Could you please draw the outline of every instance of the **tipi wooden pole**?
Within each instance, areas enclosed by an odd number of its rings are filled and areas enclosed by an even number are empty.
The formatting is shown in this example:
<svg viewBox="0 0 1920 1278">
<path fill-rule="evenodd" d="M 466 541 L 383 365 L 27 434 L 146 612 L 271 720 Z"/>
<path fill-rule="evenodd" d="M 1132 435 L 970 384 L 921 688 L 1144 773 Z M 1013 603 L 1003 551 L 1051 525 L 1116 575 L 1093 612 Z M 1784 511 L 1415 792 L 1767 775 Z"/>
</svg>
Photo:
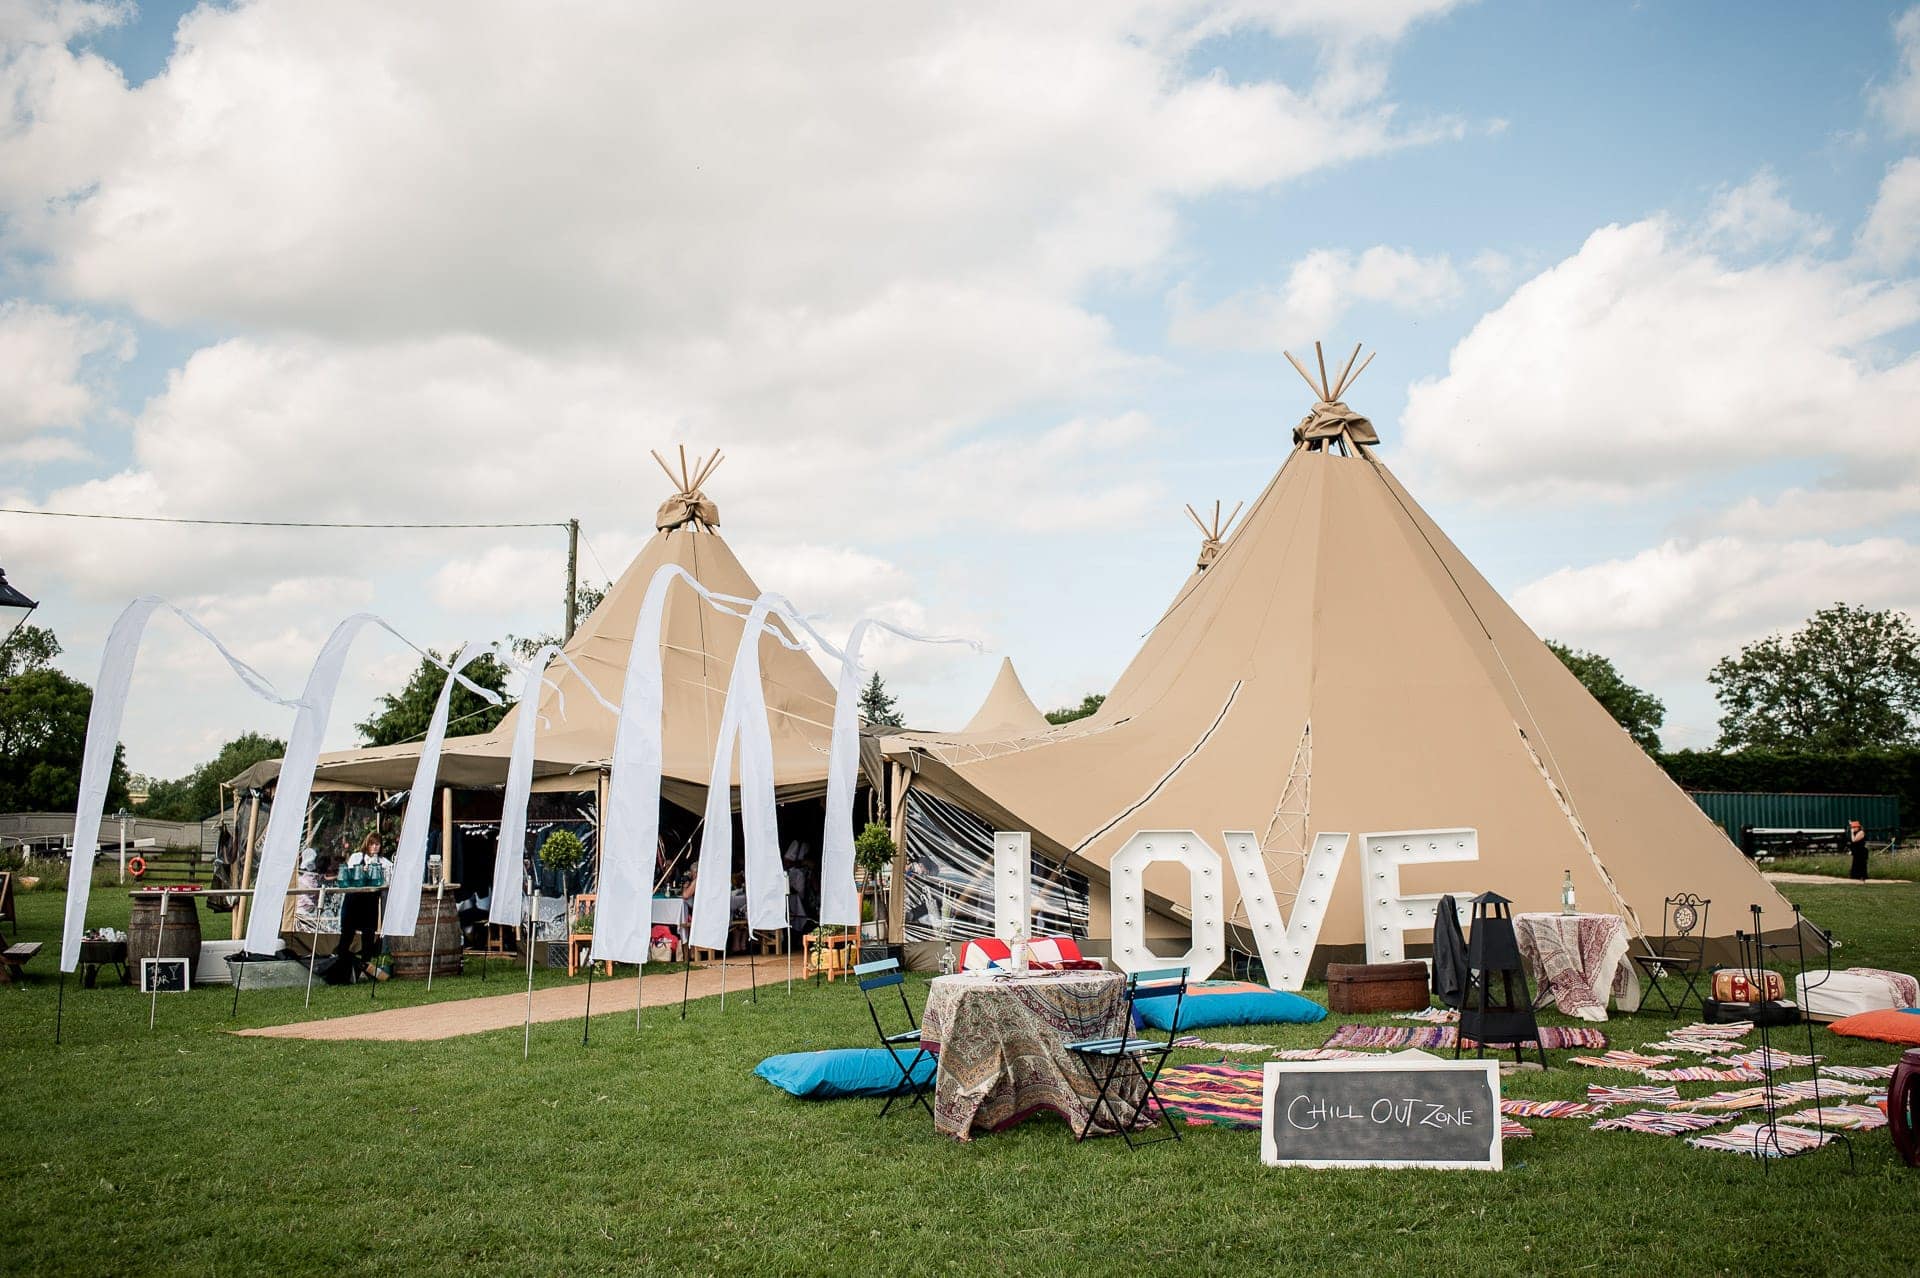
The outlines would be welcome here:
<svg viewBox="0 0 1920 1278">
<path fill-rule="evenodd" d="M 1348 374 L 1353 367 L 1354 361 L 1358 356 L 1361 349 L 1361 343 L 1357 343 L 1333 389 L 1333 396 L 1337 399 L 1344 391 L 1348 383 Z"/>
<path fill-rule="evenodd" d="M 1310 388 L 1318 394 L 1320 388 L 1315 385 L 1312 377 L 1299 360 L 1292 355 L 1290 351 L 1283 350 L 1283 354 Z"/>
<path fill-rule="evenodd" d="M 260 800 L 258 789 L 252 792 L 247 825 L 246 844 L 240 882 L 238 886 L 244 889 L 252 887 L 257 822 Z M 240 940 L 244 938 L 246 918 L 251 899 L 243 896 L 237 900 L 232 916 L 232 940 Z"/>
<path fill-rule="evenodd" d="M 1331 400 L 1325 362 L 1321 343 L 1317 340 L 1314 345 L 1320 376 L 1320 389 L 1322 400 Z"/>
</svg>

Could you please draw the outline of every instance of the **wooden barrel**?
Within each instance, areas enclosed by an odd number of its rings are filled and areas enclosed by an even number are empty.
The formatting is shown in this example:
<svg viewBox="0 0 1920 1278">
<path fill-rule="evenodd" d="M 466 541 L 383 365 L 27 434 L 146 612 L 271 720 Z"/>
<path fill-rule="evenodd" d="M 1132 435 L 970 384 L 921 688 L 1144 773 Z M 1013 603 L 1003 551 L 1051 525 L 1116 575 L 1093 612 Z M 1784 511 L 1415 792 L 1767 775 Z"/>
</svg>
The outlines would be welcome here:
<svg viewBox="0 0 1920 1278">
<path fill-rule="evenodd" d="M 409 936 L 388 938 L 388 946 L 393 961 L 392 974 L 397 978 L 426 978 L 431 957 L 432 973 L 438 977 L 461 973 L 463 965 L 463 943 L 458 923 L 456 902 L 452 892 L 436 898 L 430 887 L 422 896 L 415 931 Z"/>
<path fill-rule="evenodd" d="M 194 895 L 189 892 L 166 893 L 164 927 L 162 923 L 162 897 L 158 894 L 133 894 L 128 930 L 127 955 L 129 969 L 137 975 L 145 958 L 187 958 L 190 970 L 196 969 L 202 946 L 201 926 Z"/>
</svg>

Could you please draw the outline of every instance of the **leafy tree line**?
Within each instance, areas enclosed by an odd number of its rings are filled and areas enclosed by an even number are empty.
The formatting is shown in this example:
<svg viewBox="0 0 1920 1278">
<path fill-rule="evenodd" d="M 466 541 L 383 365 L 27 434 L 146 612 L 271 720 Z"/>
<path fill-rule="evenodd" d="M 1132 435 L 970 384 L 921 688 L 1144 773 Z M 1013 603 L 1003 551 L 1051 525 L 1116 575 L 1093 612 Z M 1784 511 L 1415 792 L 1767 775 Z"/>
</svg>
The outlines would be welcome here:
<svg viewBox="0 0 1920 1278">
<path fill-rule="evenodd" d="M 91 688 L 50 666 L 62 650 L 52 630 L 26 623 L 0 644 L 0 811 L 70 811 L 76 803 L 92 696 Z M 116 747 L 106 801 L 108 812 L 128 803 L 129 779 L 122 748 Z"/>
</svg>

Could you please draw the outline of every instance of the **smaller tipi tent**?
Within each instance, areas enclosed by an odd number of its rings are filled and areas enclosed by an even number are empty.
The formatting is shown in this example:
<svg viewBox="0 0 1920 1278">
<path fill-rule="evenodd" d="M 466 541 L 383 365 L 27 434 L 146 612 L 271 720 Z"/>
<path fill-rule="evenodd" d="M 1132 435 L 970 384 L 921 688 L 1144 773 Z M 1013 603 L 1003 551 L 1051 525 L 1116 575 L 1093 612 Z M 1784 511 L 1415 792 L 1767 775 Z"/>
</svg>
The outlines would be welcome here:
<svg viewBox="0 0 1920 1278">
<path fill-rule="evenodd" d="M 1010 658 L 1004 658 L 994 682 L 985 700 L 962 730 L 963 734 L 990 733 L 1000 736 L 1016 736 L 1045 731 L 1050 725 L 1044 714 L 1039 710 L 1025 689 Z"/>
</svg>

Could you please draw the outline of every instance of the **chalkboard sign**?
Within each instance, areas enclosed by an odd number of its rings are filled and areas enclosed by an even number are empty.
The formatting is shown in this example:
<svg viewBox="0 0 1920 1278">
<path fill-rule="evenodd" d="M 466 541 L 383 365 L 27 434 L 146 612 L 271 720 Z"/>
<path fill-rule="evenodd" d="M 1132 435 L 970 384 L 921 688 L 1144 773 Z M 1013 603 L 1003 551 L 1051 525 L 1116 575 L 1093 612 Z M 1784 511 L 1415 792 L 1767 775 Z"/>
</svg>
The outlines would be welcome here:
<svg viewBox="0 0 1920 1278">
<path fill-rule="evenodd" d="M 1498 1170 L 1503 1167 L 1498 1062 L 1494 1060 L 1447 1060 L 1414 1050 L 1372 1059 L 1270 1063 L 1265 1066 L 1261 1159 L 1268 1165 L 1320 1168 L 1391 1167 Z"/>
<path fill-rule="evenodd" d="M 142 960 L 140 992 L 145 993 L 163 992 L 167 993 L 188 991 L 190 987 L 190 967 L 188 958 L 146 958 Z"/>
</svg>

